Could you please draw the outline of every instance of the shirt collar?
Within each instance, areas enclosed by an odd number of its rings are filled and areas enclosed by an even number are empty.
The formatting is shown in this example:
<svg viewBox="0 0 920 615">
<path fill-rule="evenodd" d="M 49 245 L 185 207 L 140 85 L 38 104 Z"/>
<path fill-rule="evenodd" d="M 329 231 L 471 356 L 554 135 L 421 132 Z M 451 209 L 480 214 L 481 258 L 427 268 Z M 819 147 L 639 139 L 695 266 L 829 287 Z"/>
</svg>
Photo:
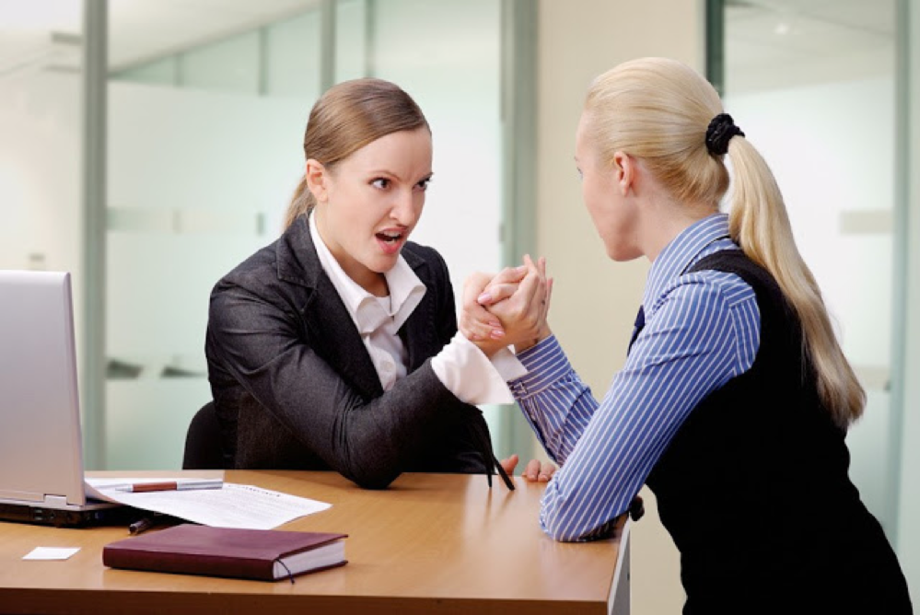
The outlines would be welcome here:
<svg viewBox="0 0 920 615">
<path fill-rule="evenodd" d="M 699 220 L 685 229 L 666 245 L 651 265 L 643 298 L 643 305 L 648 318 L 656 300 L 672 281 L 708 252 L 706 248 L 719 240 L 730 238 L 728 219 L 728 214 L 716 213 Z"/>
<path fill-rule="evenodd" d="M 389 313 L 377 298 L 363 288 L 347 275 L 325 244 L 317 229 L 314 215 L 309 216 L 309 228 L 321 266 L 332 282 L 362 336 L 374 332 L 389 318 L 393 319 L 396 331 L 408 319 L 425 294 L 427 289 L 405 260 L 403 256 L 399 256 L 396 264 L 391 270 L 384 273 L 390 293 L 390 308 Z"/>
</svg>

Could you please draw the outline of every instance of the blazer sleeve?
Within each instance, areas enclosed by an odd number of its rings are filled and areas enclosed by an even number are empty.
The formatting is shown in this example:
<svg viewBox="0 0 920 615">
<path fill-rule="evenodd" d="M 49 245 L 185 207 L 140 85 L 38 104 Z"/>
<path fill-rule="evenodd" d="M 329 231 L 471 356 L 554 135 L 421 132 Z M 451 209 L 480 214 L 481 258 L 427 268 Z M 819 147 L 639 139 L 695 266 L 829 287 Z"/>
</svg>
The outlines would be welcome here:
<svg viewBox="0 0 920 615">
<path fill-rule="evenodd" d="M 212 295 L 209 317 L 209 344 L 211 353 L 222 356 L 222 365 L 247 392 L 301 443 L 333 469 L 365 488 L 385 488 L 434 439 L 445 438 L 481 413 L 475 408 L 462 403 L 443 386 L 431 368 L 430 358 L 377 399 L 365 400 L 305 341 L 297 311 L 242 285 L 220 283 Z M 442 337 L 457 326 L 448 282 L 449 310 L 438 308 L 437 326 Z"/>
<path fill-rule="evenodd" d="M 481 410 L 474 405 L 466 404 L 449 392 L 451 408 L 458 407 L 456 414 L 461 418 L 445 436 L 445 443 L 451 444 L 452 467 L 460 471 L 492 473 L 494 455 L 491 451 L 491 438 L 490 431 Z M 435 318 L 435 326 L 440 349 L 449 343 L 458 331 L 455 300 L 448 267 L 442 256 L 433 249 L 425 248 L 428 252 L 426 259 L 432 272 L 433 278 L 431 286 L 437 291 Z M 428 359 L 424 365 L 434 375 Z M 483 444 L 487 445 L 490 450 L 484 450 Z M 441 387 L 445 388 L 435 374 Z"/>
</svg>

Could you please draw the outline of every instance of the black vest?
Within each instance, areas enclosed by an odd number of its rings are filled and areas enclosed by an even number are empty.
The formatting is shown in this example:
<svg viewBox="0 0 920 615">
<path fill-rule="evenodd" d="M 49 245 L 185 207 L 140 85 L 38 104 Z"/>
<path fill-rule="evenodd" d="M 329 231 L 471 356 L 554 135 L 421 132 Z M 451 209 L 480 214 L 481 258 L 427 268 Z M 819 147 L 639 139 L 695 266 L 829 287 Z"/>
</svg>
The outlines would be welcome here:
<svg viewBox="0 0 920 615">
<path fill-rule="evenodd" d="M 818 398 L 811 366 L 803 350 L 800 324 L 772 276 L 737 250 L 725 250 L 701 259 L 690 271 L 715 270 L 736 274 L 754 289 L 761 316 L 760 346 L 752 367 L 704 399 L 691 413 L 646 481 L 657 497 L 660 517 L 682 555 L 682 581 L 688 597 L 683 613 L 911 613 L 906 584 L 895 557 L 877 521 L 865 508 L 848 476 L 849 457 L 844 432 L 833 423 Z"/>
</svg>

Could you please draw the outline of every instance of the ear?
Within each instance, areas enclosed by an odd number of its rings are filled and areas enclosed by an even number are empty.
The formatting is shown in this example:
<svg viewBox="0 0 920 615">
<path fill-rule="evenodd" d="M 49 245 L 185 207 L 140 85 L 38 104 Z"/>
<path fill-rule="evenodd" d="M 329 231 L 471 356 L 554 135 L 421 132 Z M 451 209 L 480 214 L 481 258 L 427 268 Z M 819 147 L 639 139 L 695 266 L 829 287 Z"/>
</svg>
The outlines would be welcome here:
<svg viewBox="0 0 920 615">
<path fill-rule="evenodd" d="M 613 170 L 615 175 L 614 179 L 623 197 L 631 190 L 636 179 L 637 167 L 636 161 L 629 155 L 621 151 L 616 151 L 613 158 L 614 164 Z"/>
<path fill-rule="evenodd" d="M 328 187 L 329 175 L 323 164 L 312 158 L 306 161 L 305 176 L 308 188 L 313 195 L 317 203 L 322 203 L 328 201 Z"/>
</svg>

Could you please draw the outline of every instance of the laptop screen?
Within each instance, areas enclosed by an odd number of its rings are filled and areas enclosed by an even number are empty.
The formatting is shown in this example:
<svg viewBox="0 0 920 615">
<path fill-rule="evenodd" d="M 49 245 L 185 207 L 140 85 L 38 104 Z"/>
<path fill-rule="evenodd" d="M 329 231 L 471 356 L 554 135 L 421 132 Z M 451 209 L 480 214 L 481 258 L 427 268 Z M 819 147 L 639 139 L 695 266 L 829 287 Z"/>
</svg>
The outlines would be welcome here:
<svg viewBox="0 0 920 615">
<path fill-rule="evenodd" d="M 66 272 L 0 271 L 0 502 L 20 503 L 35 502 L 54 506 L 81 505 L 85 504 L 79 403 L 70 277 Z"/>
</svg>

